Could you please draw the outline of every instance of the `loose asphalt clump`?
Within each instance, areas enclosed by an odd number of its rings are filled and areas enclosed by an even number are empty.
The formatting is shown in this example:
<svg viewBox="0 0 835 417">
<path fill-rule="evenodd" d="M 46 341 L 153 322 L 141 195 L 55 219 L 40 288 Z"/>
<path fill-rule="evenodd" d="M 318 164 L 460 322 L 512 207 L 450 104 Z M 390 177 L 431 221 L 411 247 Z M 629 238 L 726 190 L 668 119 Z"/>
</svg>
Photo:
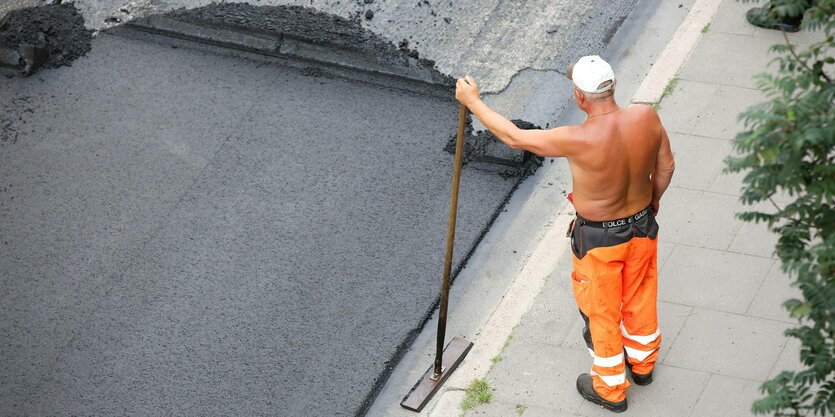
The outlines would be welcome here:
<svg viewBox="0 0 835 417">
<path fill-rule="evenodd" d="M 84 19 L 73 3 L 47 5 L 10 11 L 0 23 L 0 44 L 17 51 L 20 56 L 18 66 L 26 76 L 37 71 L 38 67 L 53 68 L 71 64 L 76 59 L 86 54 L 91 47 L 92 30 L 85 28 Z"/>
<path fill-rule="evenodd" d="M 180 9 L 167 13 L 165 17 L 201 26 L 206 26 L 246 32 L 285 36 L 291 38 L 302 39 L 308 42 L 361 52 L 383 64 L 402 64 L 406 59 L 413 58 L 418 66 L 432 70 L 435 81 L 439 83 L 453 85 L 453 78 L 434 69 L 435 61 L 421 58 L 417 52 L 409 49 L 407 44 L 401 43 L 397 46 L 391 41 L 363 27 L 358 19 L 350 19 L 301 6 L 290 5 L 272 6 L 257 6 L 245 3 L 214 3 L 202 7 L 191 9 Z M 373 18 L 373 13 L 370 9 L 361 15 L 367 19 Z"/>
<path fill-rule="evenodd" d="M 482 131 L 474 132 L 471 115 L 467 120 L 465 131 L 464 152 L 462 158 L 463 164 L 480 161 L 505 165 L 509 168 L 498 173 L 505 178 L 523 178 L 533 174 L 542 164 L 544 158 L 526 151 L 512 151 L 494 135 L 488 131 Z M 530 122 L 518 119 L 511 120 L 519 129 L 541 129 L 541 127 Z M 443 149 L 452 155 L 455 151 L 456 137 L 452 136 Z"/>
</svg>

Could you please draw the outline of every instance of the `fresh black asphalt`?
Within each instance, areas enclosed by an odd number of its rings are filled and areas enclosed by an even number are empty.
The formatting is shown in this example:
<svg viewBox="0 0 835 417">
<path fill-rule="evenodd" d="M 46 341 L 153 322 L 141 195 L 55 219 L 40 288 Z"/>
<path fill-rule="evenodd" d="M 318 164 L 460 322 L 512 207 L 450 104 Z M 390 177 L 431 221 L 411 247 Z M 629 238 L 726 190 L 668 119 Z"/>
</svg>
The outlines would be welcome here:
<svg viewBox="0 0 835 417">
<path fill-rule="evenodd" d="M 447 222 L 452 157 L 442 149 L 455 129 L 457 103 L 352 81 L 311 75 L 277 65 L 101 34 L 93 40 L 93 50 L 70 67 L 43 71 L 30 78 L 0 78 L 0 296 L 0 415 L 244 415 L 301 416 L 355 415 L 399 346 L 417 328 L 437 298 Z M 469 248 L 515 184 L 495 173 L 467 168 L 463 174 L 458 223 L 457 259 Z"/>
</svg>

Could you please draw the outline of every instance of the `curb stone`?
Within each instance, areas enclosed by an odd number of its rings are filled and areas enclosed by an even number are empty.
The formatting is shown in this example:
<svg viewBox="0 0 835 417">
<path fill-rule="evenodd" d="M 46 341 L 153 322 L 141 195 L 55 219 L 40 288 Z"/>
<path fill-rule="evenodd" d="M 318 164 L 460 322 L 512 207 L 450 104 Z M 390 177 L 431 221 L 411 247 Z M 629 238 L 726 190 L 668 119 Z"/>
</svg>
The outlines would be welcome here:
<svg viewBox="0 0 835 417">
<path fill-rule="evenodd" d="M 655 104 L 661 101 L 666 87 L 679 71 L 697 44 L 701 36 L 703 27 L 711 22 L 716 14 L 723 0 L 697 0 L 669 43 L 658 58 L 632 98 L 632 103 L 649 104 Z"/>
</svg>

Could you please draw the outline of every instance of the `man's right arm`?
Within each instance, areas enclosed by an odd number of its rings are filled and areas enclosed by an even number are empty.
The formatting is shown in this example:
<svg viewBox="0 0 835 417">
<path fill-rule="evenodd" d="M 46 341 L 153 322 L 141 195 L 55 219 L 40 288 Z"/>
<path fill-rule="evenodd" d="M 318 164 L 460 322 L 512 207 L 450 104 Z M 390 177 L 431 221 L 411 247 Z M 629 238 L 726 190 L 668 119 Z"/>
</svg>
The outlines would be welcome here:
<svg viewBox="0 0 835 417">
<path fill-rule="evenodd" d="M 661 132 L 661 141 L 651 179 L 653 186 L 653 193 L 651 205 L 654 215 L 658 213 L 661 198 L 668 187 L 671 181 L 675 168 L 675 164 L 674 157 L 672 152 L 669 138 L 659 118 L 658 123 Z M 658 118 L 657 112 L 654 117 Z"/>
</svg>

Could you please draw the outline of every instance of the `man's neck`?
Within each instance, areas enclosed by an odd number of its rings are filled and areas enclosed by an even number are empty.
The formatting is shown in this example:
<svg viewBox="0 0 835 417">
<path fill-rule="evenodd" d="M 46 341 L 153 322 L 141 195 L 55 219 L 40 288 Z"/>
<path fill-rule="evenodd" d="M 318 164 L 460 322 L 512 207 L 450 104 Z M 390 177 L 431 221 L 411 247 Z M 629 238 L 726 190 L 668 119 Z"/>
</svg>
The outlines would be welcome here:
<svg viewBox="0 0 835 417">
<path fill-rule="evenodd" d="M 591 105 L 585 110 L 588 116 L 587 119 L 589 119 L 600 116 L 603 116 L 614 113 L 620 108 L 614 100 L 609 100 Z"/>
</svg>

